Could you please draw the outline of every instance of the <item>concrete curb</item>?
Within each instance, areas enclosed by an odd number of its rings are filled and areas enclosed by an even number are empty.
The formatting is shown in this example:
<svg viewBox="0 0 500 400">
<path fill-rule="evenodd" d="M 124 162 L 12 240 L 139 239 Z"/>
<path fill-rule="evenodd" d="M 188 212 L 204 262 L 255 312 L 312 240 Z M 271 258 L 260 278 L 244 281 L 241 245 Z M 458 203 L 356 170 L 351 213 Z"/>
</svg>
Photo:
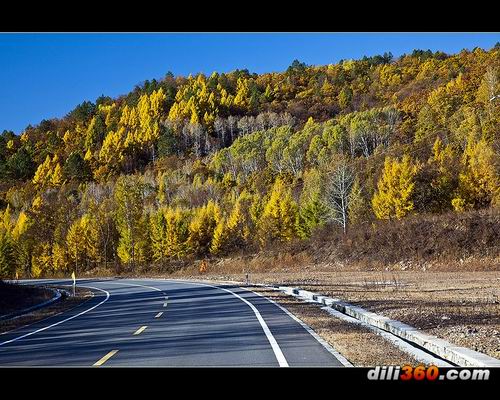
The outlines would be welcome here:
<svg viewBox="0 0 500 400">
<path fill-rule="evenodd" d="M 320 306 L 321 309 L 327 312 L 334 317 L 343 320 L 348 323 L 357 325 L 366 328 L 390 342 L 396 347 L 413 357 L 418 363 L 422 363 L 428 365 L 435 365 L 439 367 L 453 367 L 454 365 L 431 353 L 421 349 L 420 347 L 414 345 L 398 336 L 377 327 L 364 322 L 343 313 L 333 308 L 326 306 Z M 309 303 L 313 301 L 307 300 L 305 301 Z"/>
<path fill-rule="evenodd" d="M 411 342 L 459 366 L 466 367 L 500 367 L 500 360 L 479 352 L 463 347 L 457 346 L 435 336 L 427 334 L 413 327 L 403 323 L 374 313 L 357 306 L 344 302 L 339 299 L 332 298 L 297 288 L 281 286 L 258 285 L 283 292 L 289 295 L 296 295 L 306 299 L 335 309 L 345 314 L 371 325 L 391 333 L 401 338 Z"/>
<path fill-rule="evenodd" d="M 21 310 L 8 314 L 0 316 L 0 321 L 14 319 L 24 315 L 31 312 L 47 306 L 52 304 L 59 300 L 62 296 L 61 291 L 55 289 L 47 288 L 54 292 L 54 296 L 50 299 L 46 301 L 28 308 Z"/>
</svg>

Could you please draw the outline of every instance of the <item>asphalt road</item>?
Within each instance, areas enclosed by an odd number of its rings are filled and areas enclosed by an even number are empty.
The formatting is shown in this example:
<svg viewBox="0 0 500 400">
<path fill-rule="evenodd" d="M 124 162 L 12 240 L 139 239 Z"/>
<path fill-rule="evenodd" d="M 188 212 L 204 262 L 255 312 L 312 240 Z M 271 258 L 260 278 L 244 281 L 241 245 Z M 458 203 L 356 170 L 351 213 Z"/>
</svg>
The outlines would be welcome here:
<svg viewBox="0 0 500 400">
<path fill-rule="evenodd" d="M 31 325 L 0 335 L 0 366 L 98 366 L 103 367 L 134 366 L 202 367 L 211 366 L 230 367 L 343 366 L 333 351 L 324 346 L 303 326 L 275 304 L 263 297 L 241 287 L 226 285 L 215 286 L 198 283 L 168 280 L 144 279 L 133 280 L 125 279 L 111 280 L 79 280 L 77 285 L 90 287 L 95 297 L 74 309 Z M 70 284 L 72 281 L 31 281 L 30 284 Z"/>
</svg>

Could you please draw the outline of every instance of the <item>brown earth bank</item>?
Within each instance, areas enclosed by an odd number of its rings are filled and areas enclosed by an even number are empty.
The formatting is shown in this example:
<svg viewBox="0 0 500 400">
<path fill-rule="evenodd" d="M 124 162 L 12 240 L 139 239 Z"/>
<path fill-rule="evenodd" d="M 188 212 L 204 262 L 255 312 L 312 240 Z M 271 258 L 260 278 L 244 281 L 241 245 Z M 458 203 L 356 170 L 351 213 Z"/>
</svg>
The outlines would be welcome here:
<svg viewBox="0 0 500 400">
<path fill-rule="evenodd" d="M 87 288 L 77 288 L 75 295 L 68 297 L 64 296 L 58 301 L 50 305 L 12 319 L 4 320 L 0 320 L 0 342 L 2 333 L 6 333 L 45 319 L 69 310 L 80 305 L 92 297 L 92 293 Z M 45 288 L 31 287 L 12 284 L 3 284 L 11 286 L 8 290 L 12 296 L 7 301 L 4 295 L 8 292 L 0 290 L 0 300 L 4 300 L 4 303 L 9 303 L 11 312 L 24 309 L 31 306 L 20 306 L 20 304 L 29 304 L 34 305 L 47 300 L 53 297 L 53 292 Z M 23 295 L 26 295 L 27 301 L 24 301 Z M 2 312 L 2 315 L 7 314 L 7 312 Z M 35 298 L 40 301 L 34 302 Z"/>
<path fill-rule="evenodd" d="M 372 224 L 356 225 L 345 235 L 331 234 L 327 228 L 318 231 L 313 239 L 311 248 L 303 251 L 314 263 L 325 262 L 347 264 L 364 270 L 368 269 L 461 270 L 500 270 L 500 210 L 492 208 L 486 210 L 463 213 L 450 213 L 438 215 L 416 215 L 399 220 L 385 221 L 378 221 Z"/>
<path fill-rule="evenodd" d="M 79 273 L 83 276 L 137 275 L 148 274 L 196 274 L 202 262 L 206 262 L 208 273 L 227 274 L 246 272 L 258 273 L 263 272 L 290 272 L 319 267 L 331 271 L 500 271 L 500 208 L 491 208 L 483 210 L 458 213 L 453 212 L 437 215 L 429 214 L 409 216 L 401 220 L 380 221 L 354 225 L 344 234 L 338 225 L 329 225 L 316 230 L 312 238 L 305 240 L 296 240 L 286 243 L 273 243 L 264 248 L 258 248 L 254 244 L 238 249 L 225 256 L 208 256 L 203 259 L 191 256 L 181 260 L 174 259 L 163 263 L 138 263 L 126 265 L 117 263 L 108 263 L 106 268 L 97 268 Z"/>
<path fill-rule="evenodd" d="M 8 314 L 37 305 L 52 298 L 54 294 L 52 291 L 45 288 L 21 285 L 0 281 L 0 316 Z"/>
</svg>

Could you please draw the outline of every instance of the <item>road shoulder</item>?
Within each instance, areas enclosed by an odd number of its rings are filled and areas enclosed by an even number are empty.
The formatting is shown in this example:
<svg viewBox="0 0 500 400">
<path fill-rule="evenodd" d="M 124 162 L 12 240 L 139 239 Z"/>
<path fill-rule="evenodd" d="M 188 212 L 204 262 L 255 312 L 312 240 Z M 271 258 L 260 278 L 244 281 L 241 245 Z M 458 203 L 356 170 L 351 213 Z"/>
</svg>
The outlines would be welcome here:
<svg viewBox="0 0 500 400">
<path fill-rule="evenodd" d="M 417 360 L 380 336 L 365 327 L 353 324 L 331 316 L 328 312 L 313 304 L 306 303 L 282 293 L 261 287 L 251 287 L 251 290 L 262 295 L 283 307 L 314 330 L 317 334 L 351 363 L 356 366 L 391 365 L 418 364 Z"/>
</svg>

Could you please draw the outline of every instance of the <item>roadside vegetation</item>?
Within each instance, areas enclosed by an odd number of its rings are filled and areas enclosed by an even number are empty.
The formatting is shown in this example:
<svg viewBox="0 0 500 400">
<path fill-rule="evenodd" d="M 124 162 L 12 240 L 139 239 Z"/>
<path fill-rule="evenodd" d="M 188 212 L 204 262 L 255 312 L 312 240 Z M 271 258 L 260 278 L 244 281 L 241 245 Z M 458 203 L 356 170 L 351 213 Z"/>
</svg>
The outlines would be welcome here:
<svg viewBox="0 0 500 400">
<path fill-rule="evenodd" d="M 128 94 L 115 99 L 102 96 L 94 102 L 84 102 L 62 119 L 45 120 L 24 130 L 19 136 L 5 130 L 0 136 L 0 277 L 68 276 L 73 270 L 80 274 L 140 274 L 148 271 L 173 272 L 205 260 L 205 271 L 220 262 L 245 254 L 257 259 L 272 250 L 293 259 L 298 253 L 316 263 L 333 261 L 368 268 L 382 268 L 405 261 L 439 263 L 451 261 L 459 268 L 476 256 L 483 269 L 498 269 L 498 208 L 500 204 L 500 84 L 500 43 L 490 50 L 476 49 L 452 55 L 418 50 L 396 59 L 387 54 L 323 66 L 308 66 L 296 60 L 282 73 L 253 74 L 246 70 L 175 78 L 170 72 L 163 79 L 144 82 Z"/>
</svg>

